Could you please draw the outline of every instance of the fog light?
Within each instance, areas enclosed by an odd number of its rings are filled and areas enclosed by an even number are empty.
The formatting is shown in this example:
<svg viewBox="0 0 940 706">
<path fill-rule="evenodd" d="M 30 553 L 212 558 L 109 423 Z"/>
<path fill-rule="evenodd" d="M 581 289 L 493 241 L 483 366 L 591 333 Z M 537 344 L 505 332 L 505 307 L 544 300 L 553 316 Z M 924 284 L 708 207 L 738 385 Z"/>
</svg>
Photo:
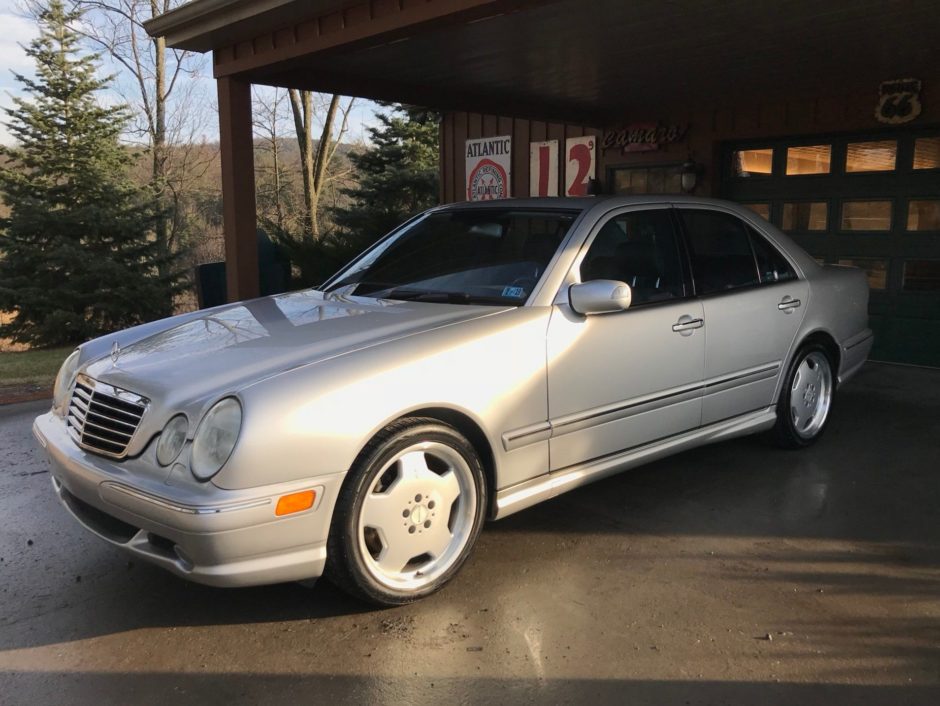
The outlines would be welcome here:
<svg viewBox="0 0 940 706">
<path fill-rule="evenodd" d="M 315 491 L 308 490 L 283 496 L 279 499 L 276 508 L 276 516 L 282 516 L 303 511 L 312 507 L 314 503 L 316 495 Z"/>
</svg>

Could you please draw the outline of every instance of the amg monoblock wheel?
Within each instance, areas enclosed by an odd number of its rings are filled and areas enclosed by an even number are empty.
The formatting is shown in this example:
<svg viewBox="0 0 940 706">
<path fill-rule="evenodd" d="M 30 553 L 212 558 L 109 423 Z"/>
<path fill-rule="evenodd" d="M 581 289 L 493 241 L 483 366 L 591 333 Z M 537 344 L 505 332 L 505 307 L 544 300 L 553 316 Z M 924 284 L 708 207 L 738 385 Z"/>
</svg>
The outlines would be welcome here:
<svg viewBox="0 0 940 706">
<path fill-rule="evenodd" d="M 455 429 L 436 420 L 413 418 L 399 421 L 382 431 L 363 451 L 341 490 L 334 513 L 328 545 L 327 577 L 344 590 L 372 603 L 388 606 L 408 603 L 437 591 L 454 576 L 469 555 L 485 518 L 486 480 L 478 455 L 468 440 Z"/>
<path fill-rule="evenodd" d="M 801 349 L 795 357 L 785 380 L 777 407 L 777 420 L 773 432 L 775 442 L 786 448 L 799 448 L 808 446 L 816 441 L 823 432 L 830 417 L 835 396 L 835 377 L 831 360 L 825 349 L 817 344 L 811 344 Z"/>
</svg>

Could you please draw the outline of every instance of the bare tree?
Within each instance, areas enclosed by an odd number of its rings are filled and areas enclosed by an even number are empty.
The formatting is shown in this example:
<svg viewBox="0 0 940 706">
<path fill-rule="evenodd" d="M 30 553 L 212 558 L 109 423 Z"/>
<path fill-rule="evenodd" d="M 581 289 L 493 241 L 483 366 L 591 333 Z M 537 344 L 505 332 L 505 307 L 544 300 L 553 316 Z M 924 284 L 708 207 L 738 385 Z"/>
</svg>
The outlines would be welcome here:
<svg viewBox="0 0 940 706">
<path fill-rule="evenodd" d="M 207 96 L 197 90 L 196 82 L 187 80 L 198 76 L 205 64 L 204 56 L 182 50 L 168 49 L 163 37 L 150 38 L 143 27 L 143 22 L 183 4 L 184 0 L 72 0 L 73 4 L 84 11 L 82 25 L 76 29 L 97 49 L 104 52 L 124 70 L 117 86 L 124 89 L 123 96 L 135 109 L 136 131 L 150 151 L 151 162 L 150 179 L 154 192 L 168 213 L 157 223 L 156 238 L 169 251 L 177 250 L 185 233 L 180 213 L 180 200 L 187 192 L 187 183 L 205 173 L 209 166 L 204 142 L 200 146 L 198 137 L 211 110 L 206 106 Z"/>
<path fill-rule="evenodd" d="M 255 86 L 253 93 L 253 120 L 256 139 L 256 186 L 258 201 L 258 214 L 261 221 L 272 225 L 279 235 L 290 230 L 287 213 L 290 196 L 290 181 L 284 156 L 285 122 L 285 111 L 288 101 L 287 90 Z"/>
<path fill-rule="evenodd" d="M 319 94 L 304 90 L 288 89 L 299 150 L 303 180 L 305 215 L 304 233 L 315 239 L 320 238 L 320 227 L 318 214 L 320 198 L 327 180 L 328 168 L 344 135 L 348 132 L 350 114 L 354 105 L 354 99 L 349 99 L 344 107 L 341 103 L 341 97 L 336 94 L 326 97 L 326 104 L 318 111 L 314 100 Z M 313 137 L 316 126 L 317 112 L 323 115 L 319 139 L 315 146 Z M 340 125 L 334 136 L 338 119 Z"/>
</svg>

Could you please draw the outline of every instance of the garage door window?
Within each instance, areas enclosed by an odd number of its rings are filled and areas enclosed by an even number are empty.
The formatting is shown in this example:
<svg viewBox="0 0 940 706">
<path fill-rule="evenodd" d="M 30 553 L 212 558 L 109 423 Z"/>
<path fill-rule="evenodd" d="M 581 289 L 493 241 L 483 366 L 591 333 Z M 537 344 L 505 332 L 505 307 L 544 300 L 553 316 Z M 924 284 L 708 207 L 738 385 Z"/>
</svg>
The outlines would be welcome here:
<svg viewBox="0 0 940 706">
<path fill-rule="evenodd" d="M 837 264 L 856 267 L 865 271 L 867 275 L 869 287 L 874 290 L 884 290 L 887 285 L 887 275 L 888 265 L 887 261 L 882 259 L 860 258 L 840 258 Z"/>
<path fill-rule="evenodd" d="M 882 140 L 852 143 L 847 144 L 845 171 L 849 173 L 891 171 L 896 168 L 897 152 L 897 141 L 893 140 Z"/>
<path fill-rule="evenodd" d="M 770 221 L 770 203 L 742 203 L 742 205 L 749 209 L 765 220 Z"/>
<path fill-rule="evenodd" d="M 784 231 L 792 232 L 797 231 L 801 232 L 810 231 L 826 231 L 828 224 L 827 204 L 823 202 L 792 202 L 783 204 L 782 220 L 781 224 Z"/>
<path fill-rule="evenodd" d="M 909 201 L 908 208 L 907 227 L 907 231 L 936 231 L 940 230 L 940 200 L 936 199 L 918 199 Z"/>
<path fill-rule="evenodd" d="M 735 176 L 741 177 L 762 176 L 768 176 L 772 174 L 773 160 L 774 149 L 769 148 L 761 149 L 738 150 L 733 153 L 733 164 Z"/>
<path fill-rule="evenodd" d="M 927 138 L 917 138 L 915 142 L 913 168 L 916 170 L 940 168 L 940 137 L 929 137 Z"/>
<path fill-rule="evenodd" d="M 789 147 L 787 152 L 786 175 L 790 176 L 797 175 L 826 174 L 830 172 L 831 150 L 831 145 L 815 145 L 811 146 Z"/>
<path fill-rule="evenodd" d="M 940 290 L 940 260 L 909 260 L 904 263 L 903 289 L 907 291 L 935 292 Z"/>
<path fill-rule="evenodd" d="M 845 231 L 890 231 L 892 222 L 892 201 L 884 200 L 862 201 L 861 200 L 843 201 L 842 208 L 841 229 Z"/>
</svg>

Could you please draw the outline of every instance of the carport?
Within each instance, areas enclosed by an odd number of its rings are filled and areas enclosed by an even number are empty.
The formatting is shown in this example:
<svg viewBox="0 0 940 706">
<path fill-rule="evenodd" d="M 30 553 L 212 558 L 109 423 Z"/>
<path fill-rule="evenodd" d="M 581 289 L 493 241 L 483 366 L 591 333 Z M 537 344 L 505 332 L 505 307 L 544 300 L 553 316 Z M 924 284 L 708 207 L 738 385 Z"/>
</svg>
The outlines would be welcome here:
<svg viewBox="0 0 940 706">
<path fill-rule="evenodd" d="M 150 34 L 165 36 L 169 46 L 212 53 L 219 96 L 228 292 L 233 301 L 258 293 L 250 85 L 266 84 L 418 104 L 441 110 L 441 199 L 448 202 L 467 198 L 465 152 L 468 139 L 502 136 L 512 138 L 508 194 L 530 194 L 530 146 L 585 136 L 595 136 L 593 174 L 600 190 L 609 193 L 670 193 L 680 189 L 741 200 L 789 232 L 820 261 L 855 264 L 868 270 L 873 289 L 871 312 L 880 358 L 940 366 L 940 126 L 940 100 L 929 95 L 940 83 L 932 38 L 940 35 L 940 14 L 931 0 L 863 0 L 853 3 L 794 0 L 779 3 L 616 0 L 195 0 L 146 24 Z M 800 165 L 801 153 L 814 157 L 815 171 Z M 567 166 L 563 157 L 554 168 L 564 184 Z M 879 159 L 888 166 L 854 169 Z"/>
</svg>

